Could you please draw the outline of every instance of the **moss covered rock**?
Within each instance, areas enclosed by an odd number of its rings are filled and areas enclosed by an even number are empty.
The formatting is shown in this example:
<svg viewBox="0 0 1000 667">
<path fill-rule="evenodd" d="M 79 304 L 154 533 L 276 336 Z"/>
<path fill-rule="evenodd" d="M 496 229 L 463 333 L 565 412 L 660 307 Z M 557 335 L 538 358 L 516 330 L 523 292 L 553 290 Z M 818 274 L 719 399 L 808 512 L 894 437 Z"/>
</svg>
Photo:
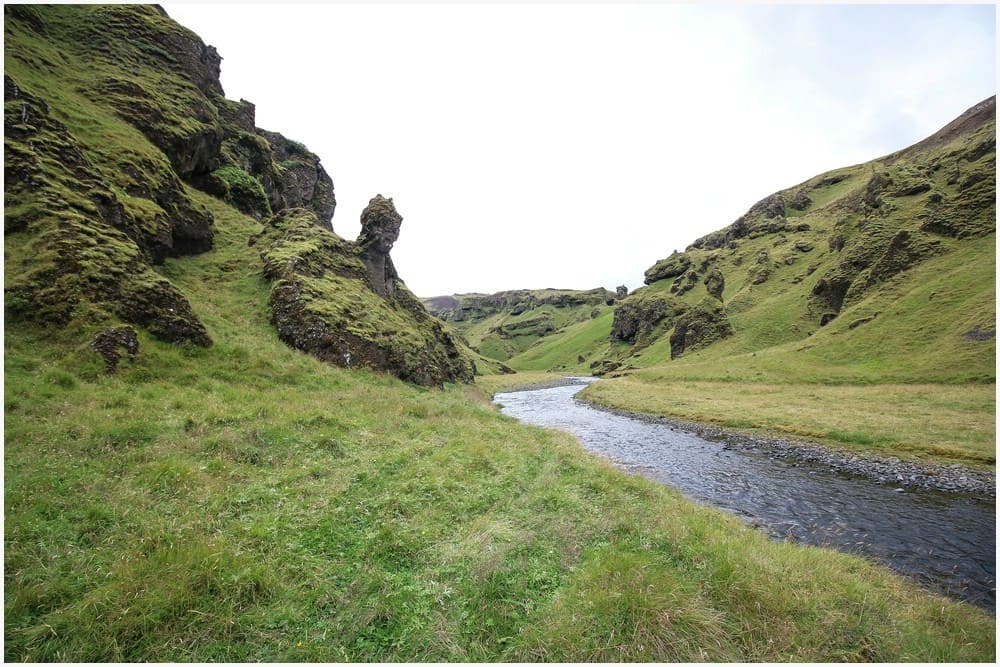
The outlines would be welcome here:
<svg viewBox="0 0 1000 667">
<path fill-rule="evenodd" d="M 644 281 L 647 285 L 657 281 L 672 278 L 683 274 L 691 267 L 691 259 L 684 253 L 679 253 L 675 251 L 668 257 L 659 261 L 644 272 Z"/>
<path fill-rule="evenodd" d="M 214 48 L 169 18 L 163 9 L 149 5 L 6 5 L 5 14 L 5 231 L 12 258 L 5 266 L 6 310 L 10 316 L 62 327 L 76 318 L 119 319 L 144 327 L 162 339 L 208 345 L 212 341 L 182 294 L 153 268 L 167 258 L 205 252 L 213 249 L 213 216 L 191 196 L 191 187 L 206 190 L 260 220 L 289 205 L 311 207 L 328 225 L 335 206 L 332 182 L 315 156 L 298 143 L 256 128 L 252 103 L 226 101 L 219 78 L 221 58 Z"/>
<path fill-rule="evenodd" d="M 718 267 L 714 267 L 705 277 L 703 281 L 709 294 L 720 301 L 723 301 L 723 294 L 725 287 L 725 280 L 724 275 Z"/>
<path fill-rule="evenodd" d="M 371 285 L 369 269 L 364 260 L 365 244 L 347 241 L 339 237 L 309 209 L 285 209 L 269 220 L 264 230 L 252 240 L 259 246 L 266 276 L 272 281 L 270 301 L 273 321 L 281 339 L 291 346 L 341 366 L 366 368 L 388 372 L 406 381 L 422 385 L 439 386 L 446 382 L 472 382 L 475 371 L 472 355 L 447 329 L 443 322 L 433 317 L 397 277 L 392 278 L 391 287 L 384 295 L 376 292 Z"/>
<path fill-rule="evenodd" d="M 8 247 L 13 247 L 17 258 L 5 263 L 5 312 L 9 318 L 30 320 L 43 325 L 64 326 L 77 316 L 98 319 L 112 315 L 145 328 L 163 340 L 211 345 L 210 338 L 183 295 L 148 265 L 174 246 L 173 227 L 146 228 L 130 212 L 88 158 L 82 146 L 63 123 L 53 117 L 51 104 L 23 89 L 12 77 L 5 75 L 5 228 Z"/>
<path fill-rule="evenodd" d="M 659 334 L 670 330 L 677 318 L 686 312 L 689 305 L 677 298 L 657 293 L 650 293 L 640 290 L 617 305 L 614 311 L 614 317 L 610 336 L 611 340 L 629 343 L 640 347 L 648 343 Z"/>
<path fill-rule="evenodd" d="M 733 331 L 724 307 L 718 300 L 711 298 L 705 298 L 687 311 L 678 319 L 670 337 L 671 359 L 676 358 L 686 351 L 706 346 L 716 341 L 731 335 Z"/>
</svg>

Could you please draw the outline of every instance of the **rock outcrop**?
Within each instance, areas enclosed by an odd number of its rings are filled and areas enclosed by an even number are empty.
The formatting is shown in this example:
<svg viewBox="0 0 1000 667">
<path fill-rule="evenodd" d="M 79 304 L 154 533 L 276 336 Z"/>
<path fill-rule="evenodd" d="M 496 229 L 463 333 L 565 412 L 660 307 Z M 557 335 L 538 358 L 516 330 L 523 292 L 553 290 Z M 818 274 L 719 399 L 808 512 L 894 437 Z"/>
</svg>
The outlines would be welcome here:
<svg viewBox="0 0 1000 667">
<path fill-rule="evenodd" d="M 725 287 L 725 279 L 723 273 L 715 266 L 705 277 L 703 281 L 706 287 L 707 292 L 713 297 L 721 301 L 723 300 L 723 294 Z"/>
<path fill-rule="evenodd" d="M 679 317 L 687 311 L 688 305 L 677 297 L 638 292 L 616 306 L 610 336 L 611 340 L 629 343 L 641 347 L 652 341 L 658 333 L 669 331 Z"/>
<path fill-rule="evenodd" d="M 644 281 L 647 285 L 658 281 L 676 277 L 685 273 L 691 267 L 691 259 L 684 253 L 679 253 L 675 250 L 670 256 L 665 259 L 659 261 L 647 270 L 644 275 Z"/>
<path fill-rule="evenodd" d="M 372 290 L 384 298 L 394 295 L 399 278 L 389 254 L 399 235 L 402 219 L 396 210 L 391 199 L 385 198 L 380 194 L 371 199 L 361 216 L 361 231 L 357 241 L 361 258 L 368 271 L 368 280 Z"/>
<path fill-rule="evenodd" d="M 677 321 L 673 332 L 670 337 L 671 359 L 676 358 L 687 351 L 706 346 L 716 341 L 731 335 L 733 331 L 725 310 L 721 302 L 707 297 L 685 312 Z"/>
<path fill-rule="evenodd" d="M 5 265 L 5 312 L 11 320 L 28 319 L 43 325 L 65 326 L 87 302 L 128 322 L 143 326 L 162 340 L 210 345 L 212 340 L 184 297 L 169 282 L 154 272 L 149 264 L 162 261 L 165 255 L 204 247 L 191 239 L 211 239 L 211 215 L 202 209 L 197 217 L 201 225 L 189 219 L 169 219 L 161 209 L 149 219 L 137 218 L 108 183 L 100 169 L 86 156 L 82 145 L 64 124 L 54 118 L 49 102 L 22 89 L 9 74 L 5 80 L 5 234 L 21 234 L 19 241 L 32 249 L 18 262 Z M 154 177 L 165 174 L 169 183 L 169 171 L 150 169 Z M 162 196 L 173 198 L 167 188 Z"/>
<path fill-rule="evenodd" d="M 64 327 L 82 308 L 143 327 L 162 340 L 208 345 L 212 340 L 183 295 L 151 268 L 170 257 L 203 253 L 213 248 L 213 215 L 193 198 L 191 188 L 203 189 L 261 220 L 288 206 L 308 206 L 328 225 L 335 207 L 333 184 L 316 157 L 299 144 L 255 127 L 252 103 L 226 101 L 219 77 L 221 59 L 217 51 L 152 5 L 5 5 L 5 235 L 17 234 L 16 245 L 32 247 L 19 261 L 5 267 L 5 309 L 9 317 Z"/>
<path fill-rule="evenodd" d="M 436 387 L 448 382 L 472 382 L 476 366 L 469 352 L 441 321 L 431 316 L 395 273 L 388 252 L 396 238 L 401 220 L 390 200 L 378 197 L 366 210 L 367 222 L 358 243 L 341 239 L 309 209 L 285 209 L 267 221 L 265 229 L 251 240 L 260 250 L 266 276 L 272 283 L 270 299 L 273 321 L 282 340 L 293 347 L 340 366 L 386 371 L 405 381 Z"/>
</svg>

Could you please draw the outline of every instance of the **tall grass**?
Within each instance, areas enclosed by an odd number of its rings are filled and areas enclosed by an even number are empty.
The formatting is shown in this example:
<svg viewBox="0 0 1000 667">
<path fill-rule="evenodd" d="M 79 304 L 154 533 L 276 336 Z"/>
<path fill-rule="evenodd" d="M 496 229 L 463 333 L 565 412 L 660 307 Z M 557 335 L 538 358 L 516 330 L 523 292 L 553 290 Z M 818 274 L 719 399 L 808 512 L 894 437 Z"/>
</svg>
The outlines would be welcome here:
<svg viewBox="0 0 1000 667">
<path fill-rule="evenodd" d="M 349 661 L 654 660 L 658 661 L 915 660 L 994 661 L 994 619 L 975 607 L 933 596 L 858 557 L 774 542 L 732 519 L 690 503 L 669 489 L 624 474 L 585 452 L 570 436 L 520 425 L 496 412 L 481 388 L 459 386 L 436 391 L 410 386 L 383 375 L 326 366 L 279 343 L 262 304 L 266 289 L 246 240 L 256 223 L 196 194 L 214 212 L 219 230 L 217 249 L 208 255 L 169 262 L 163 271 L 186 293 L 216 342 L 210 349 L 166 345 L 140 333 L 140 353 L 109 377 L 88 345 L 94 324 L 52 332 L 12 326 L 5 335 L 5 659 L 9 661 Z"/>
</svg>

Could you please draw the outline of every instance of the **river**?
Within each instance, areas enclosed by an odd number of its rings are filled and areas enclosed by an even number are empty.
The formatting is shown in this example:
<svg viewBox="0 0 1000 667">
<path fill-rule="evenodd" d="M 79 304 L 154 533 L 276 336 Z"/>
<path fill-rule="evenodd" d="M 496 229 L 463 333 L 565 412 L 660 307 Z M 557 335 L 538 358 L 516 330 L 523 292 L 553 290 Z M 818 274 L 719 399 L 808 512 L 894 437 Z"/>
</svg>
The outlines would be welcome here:
<svg viewBox="0 0 1000 667">
<path fill-rule="evenodd" d="M 995 501 L 966 495 L 928 491 L 908 491 L 835 472 L 815 464 L 773 458 L 765 454 L 735 450 L 671 426 L 599 410 L 573 398 L 583 387 L 578 384 L 497 394 L 494 399 L 504 413 L 530 424 L 556 428 L 575 434 L 587 449 L 611 460 L 622 469 L 678 489 L 693 500 L 727 511 L 779 538 L 857 553 L 884 563 L 925 586 L 968 601 L 995 613 L 995 549 L 996 527 Z"/>
</svg>

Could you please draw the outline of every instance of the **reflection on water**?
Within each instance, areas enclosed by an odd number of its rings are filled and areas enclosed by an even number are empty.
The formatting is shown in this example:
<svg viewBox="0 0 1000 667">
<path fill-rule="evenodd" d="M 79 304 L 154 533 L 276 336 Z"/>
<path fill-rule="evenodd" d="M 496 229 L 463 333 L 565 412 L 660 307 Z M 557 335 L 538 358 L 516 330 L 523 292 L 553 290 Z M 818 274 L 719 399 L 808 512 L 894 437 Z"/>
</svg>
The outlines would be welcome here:
<svg viewBox="0 0 1000 667">
<path fill-rule="evenodd" d="M 778 537 L 864 554 L 924 583 L 995 612 L 995 505 L 993 501 L 931 491 L 905 492 L 806 463 L 769 458 L 766 454 L 737 451 L 662 424 L 655 424 L 594 409 L 572 398 L 581 388 L 580 384 L 545 389 L 497 394 L 495 398 L 503 412 L 527 423 L 557 428 L 575 434 L 589 450 L 607 457 L 625 470 L 674 487 L 694 500 L 726 510 Z"/>
</svg>

